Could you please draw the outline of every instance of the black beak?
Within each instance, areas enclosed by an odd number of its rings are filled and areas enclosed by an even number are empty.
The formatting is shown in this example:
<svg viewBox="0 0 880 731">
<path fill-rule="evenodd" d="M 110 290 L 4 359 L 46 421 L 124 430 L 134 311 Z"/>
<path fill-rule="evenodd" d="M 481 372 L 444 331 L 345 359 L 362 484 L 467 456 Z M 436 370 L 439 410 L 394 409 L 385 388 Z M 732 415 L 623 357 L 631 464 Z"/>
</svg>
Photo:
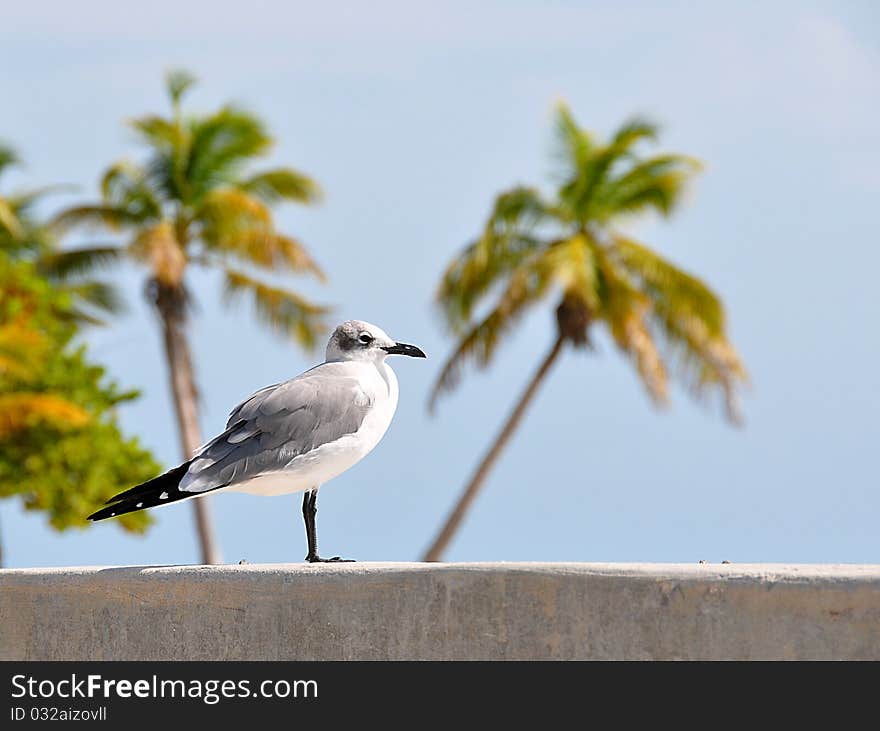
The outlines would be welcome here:
<svg viewBox="0 0 880 731">
<path fill-rule="evenodd" d="M 397 354 L 420 358 L 426 358 L 426 354 L 422 350 L 415 346 L 402 343 L 396 343 L 392 346 L 381 348 L 389 354 Z"/>
</svg>

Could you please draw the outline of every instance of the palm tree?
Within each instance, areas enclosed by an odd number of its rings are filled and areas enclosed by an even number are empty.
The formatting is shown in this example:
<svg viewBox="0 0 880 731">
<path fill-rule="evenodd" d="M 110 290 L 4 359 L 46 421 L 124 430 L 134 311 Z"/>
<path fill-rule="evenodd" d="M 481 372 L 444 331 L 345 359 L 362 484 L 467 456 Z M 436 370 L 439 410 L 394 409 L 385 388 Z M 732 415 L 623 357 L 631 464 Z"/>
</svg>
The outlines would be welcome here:
<svg viewBox="0 0 880 731">
<path fill-rule="evenodd" d="M 604 325 L 621 351 L 630 358 L 651 399 L 660 406 L 667 402 L 670 365 L 695 397 L 715 390 L 722 394 L 728 419 L 738 421 L 737 386 L 747 378 L 744 367 L 726 335 L 724 305 L 703 281 L 681 269 L 619 229 L 625 218 L 655 212 L 668 217 L 680 202 L 685 185 L 700 167 L 693 158 L 674 154 L 643 156 L 637 149 L 641 142 L 657 140 L 657 127 L 639 118 L 623 124 L 605 144 L 577 124 L 567 107 L 561 104 L 557 111 L 557 133 L 563 175 L 552 199 L 547 199 L 535 188 L 515 187 L 498 196 L 481 235 L 450 263 L 436 295 L 446 320 L 459 342 L 443 367 L 430 398 L 431 409 L 441 394 L 457 386 L 462 366 L 470 360 L 482 369 L 489 365 L 513 324 L 530 308 L 549 299 L 555 303 L 556 328 L 551 346 L 424 557 L 426 561 L 439 561 L 489 473 L 523 417 L 531 400 L 565 348 L 587 348 L 592 327 Z"/>
<path fill-rule="evenodd" d="M 290 167 L 251 172 L 248 164 L 267 153 L 274 142 L 257 116 L 229 104 L 206 116 L 185 116 L 180 104 L 195 80 L 185 72 L 175 71 L 167 75 L 166 85 L 171 105 L 170 117 L 150 115 L 133 120 L 132 127 L 150 151 L 143 164 L 122 161 L 110 166 L 101 179 L 101 202 L 74 207 L 60 213 L 55 222 L 62 231 L 72 226 L 94 225 L 129 234 L 123 246 L 87 246 L 56 254 L 49 268 L 55 275 L 70 275 L 126 259 L 146 268 L 146 295 L 160 322 L 183 455 L 188 460 L 202 442 L 198 417 L 198 392 L 186 326 L 193 298 L 186 282 L 191 265 L 220 270 L 225 280 L 225 302 L 245 296 L 250 299 L 259 317 L 274 329 L 289 335 L 306 348 L 314 345 L 316 334 L 323 329 L 322 315 L 327 311 L 297 293 L 254 275 L 251 271 L 308 273 L 323 279 L 323 274 L 300 242 L 276 230 L 270 207 L 285 200 L 310 205 L 321 195 L 316 182 Z M 216 563 L 221 561 L 204 497 L 193 501 L 203 563 Z"/>
</svg>

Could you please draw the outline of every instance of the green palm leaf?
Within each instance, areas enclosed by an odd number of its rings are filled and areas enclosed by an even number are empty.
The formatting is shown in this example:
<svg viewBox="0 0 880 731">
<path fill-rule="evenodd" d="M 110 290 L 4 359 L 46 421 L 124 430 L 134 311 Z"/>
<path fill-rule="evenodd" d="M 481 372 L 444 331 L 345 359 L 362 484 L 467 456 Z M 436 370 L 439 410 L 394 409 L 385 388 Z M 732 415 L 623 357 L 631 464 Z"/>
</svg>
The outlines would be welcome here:
<svg viewBox="0 0 880 731">
<path fill-rule="evenodd" d="M 580 127 L 575 120 L 569 107 L 564 103 L 559 103 L 556 108 L 556 141 L 558 148 L 558 155 L 569 173 L 576 171 L 588 163 L 595 146 L 595 142 L 590 133 Z"/>
<path fill-rule="evenodd" d="M 129 226 L 141 223 L 143 219 L 139 214 L 121 206 L 105 204 L 73 206 L 58 214 L 51 222 L 51 227 L 60 233 L 64 233 L 74 227 L 80 227 L 94 230 L 104 228 L 117 231 Z"/>
<path fill-rule="evenodd" d="M 610 182 L 597 202 L 598 217 L 604 222 L 610 217 L 626 213 L 635 214 L 651 209 L 655 210 L 666 216 L 670 215 L 680 201 L 686 185 L 701 168 L 701 164 L 694 158 L 678 155 L 662 155 L 640 162 Z"/>
<path fill-rule="evenodd" d="M 267 203 L 274 203 L 285 200 L 309 204 L 317 202 L 321 199 L 321 191 L 317 183 L 304 174 L 289 168 L 279 168 L 262 172 L 246 178 L 239 185 L 240 189 L 257 197 Z"/>
<path fill-rule="evenodd" d="M 644 140 L 649 141 L 656 141 L 659 133 L 658 126 L 650 120 L 639 117 L 634 117 L 623 123 L 613 135 L 611 143 L 611 147 L 615 148 L 619 153 L 627 152 L 637 143 Z"/>
<path fill-rule="evenodd" d="M 120 161 L 111 166 L 102 177 L 100 184 L 101 192 L 105 203 L 128 211 L 134 219 L 141 221 L 160 218 L 162 214 L 161 204 L 154 192 L 150 187 L 147 172 L 141 167 L 127 161 Z"/>
<path fill-rule="evenodd" d="M 182 69 L 175 69 L 170 71 L 166 75 L 166 87 L 168 94 L 173 106 L 178 107 L 185 93 L 196 84 L 196 77 L 187 71 Z"/>
<path fill-rule="evenodd" d="M 608 253 L 633 277 L 640 283 L 641 287 L 655 302 L 664 301 L 672 308 L 682 312 L 686 311 L 701 319 L 711 336 L 723 336 L 725 327 L 725 315 L 723 305 L 717 294 L 700 279 L 676 266 L 660 255 L 631 238 L 615 234 Z"/>
<path fill-rule="evenodd" d="M 197 200 L 216 186 L 235 183 L 243 164 L 266 153 L 272 144 L 272 140 L 261 121 L 252 114 L 232 106 L 225 106 L 216 113 L 205 118 L 192 121 L 189 127 L 191 143 L 184 176 L 193 190 L 193 199 Z"/>
<path fill-rule="evenodd" d="M 104 268 L 120 262 L 126 251 L 115 246 L 93 246 L 61 251 L 53 251 L 42 256 L 36 262 L 39 270 L 51 279 L 64 280 L 72 277 L 90 273 L 98 269 Z"/>
<path fill-rule="evenodd" d="M 517 187 L 498 195 L 481 236 L 452 261 L 443 276 L 437 298 L 442 302 L 448 324 L 455 331 L 467 326 L 475 305 L 498 280 L 517 267 L 527 257 L 533 254 L 539 247 L 539 241 L 533 235 L 533 230 L 549 216 L 548 208 L 534 188 Z"/>
<path fill-rule="evenodd" d="M 20 163 L 20 159 L 15 151 L 11 146 L 1 143 L 0 144 L 0 174 L 2 174 L 5 169 L 12 167 Z"/>
<path fill-rule="evenodd" d="M 168 150 L 179 146 L 183 141 L 184 131 L 172 121 L 157 115 L 148 115 L 131 120 L 130 125 L 138 134 L 145 143 L 155 148 Z"/>
<path fill-rule="evenodd" d="M 481 369 L 487 367 L 492 361 L 504 335 L 514 326 L 529 307 L 543 298 L 554 281 L 555 268 L 548 264 L 547 255 L 538 253 L 532 258 L 524 261 L 507 276 L 506 285 L 489 313 L 460 336 L 456 348 L 441 367 L 440 373 L 429 397 L 429 408 L 433 409 L 440 395 L 455 388 L 460 380 L 462 369 L 469 362 L 473 362 Z"/>
<path fill-rule="evenodd" d="M 115 284 L 94 280 L 79 283 L 66 285 L 66 289 L 85 304 L 109 314 L 118 314 L 126 311 L 126 306 Z M 82 317 L 89 317 L 88 313 L 82 313 Z"/>
</svg>

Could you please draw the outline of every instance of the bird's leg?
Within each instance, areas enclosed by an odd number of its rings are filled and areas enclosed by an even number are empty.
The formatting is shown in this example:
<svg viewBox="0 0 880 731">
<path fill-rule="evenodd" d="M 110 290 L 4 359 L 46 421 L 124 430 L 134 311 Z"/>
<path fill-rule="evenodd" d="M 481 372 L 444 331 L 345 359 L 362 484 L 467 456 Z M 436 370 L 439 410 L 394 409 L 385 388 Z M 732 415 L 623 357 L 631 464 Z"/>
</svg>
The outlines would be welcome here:
<svg viewBox="0 0 880 731">
<path fill-rule="evenodd" d="M 305 559 L 308 563 L 337 562 L 350 562 L 350 559 L 343 559 L 338 556 L 329 559 L 319 558 L 316 531 L 316 514 L 317 512 L 316 503 L 318 487 L 304 493 L 302 510 L 305 523 L 308 546 L 308 554 Z"/>
<path fill-rule="evenodd" d="M 302 507 L 302 512 L 305 525 L 308 547 L 308 554 L 305 560 L 311 562 L 312 558 L 317 556 L 317 542 L 315 528 L 315 520 L 316 508 L 313 513 L 310 500 L 312 492 L 308 490 L 304 492 Z"/>
</svg>

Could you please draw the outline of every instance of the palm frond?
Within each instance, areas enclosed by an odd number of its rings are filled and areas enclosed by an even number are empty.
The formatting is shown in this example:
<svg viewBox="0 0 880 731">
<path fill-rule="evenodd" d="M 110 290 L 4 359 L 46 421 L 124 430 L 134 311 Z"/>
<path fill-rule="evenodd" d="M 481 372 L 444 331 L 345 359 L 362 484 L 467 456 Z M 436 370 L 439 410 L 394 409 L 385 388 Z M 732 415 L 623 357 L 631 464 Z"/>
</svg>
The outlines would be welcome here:
<svg viewBox="0 0 880 731">
<path fill-rule="evenodd" d="M 468 361 L 472 360 L 481 368 L 485 368 L 491 361 L 497 346 L 505 330 L 505 321 L 499 310 L 495 309 L 459 337 L 455 349 L 443 364 L 437 379 L 430 393 L 428 403 L 429 412 L 433 413 L 441 396 L 455 389 L 461 380 L 462 372 Z"/>
<path fill-rule="evenodd" d="M 326 329 L 323 317 L 330 312 L 329 308 L 312 303 L 297 293 L 254 278 L 241 271 L 227 268 L 225 274 L 224 298 L 227 303 L 232 303 L 243 297 L 247 297 L 250 301 L 260 319 L 273 330 L 291 337 L 303 347 L 310 349 L 315 347 L 318 335 Z"/>
<path fill-rule="evenodd" d="M 102 176 L 99 184 L 102 197 L 105 202 L 114 205 L 122 205 L 129 199 L 129 192 L 133 187 L 143 184 L 145 174 L 141 166 L 127 160 L 120 160 L 108 167 Z"/>
<path fill-rule="evenodd" d="M 285 200 L 309 204 L 318 202 L 322 196 L 320 188 L 316 182 L 306 175 L 290 168 L 277 168 L 250 176 L 236 186 L 270 204 Z"/>
<path fill-rule="evenodd" d="M 187 200 L 190 193 L 185 169 L 191 146 L 191 136 L 185 126 L 177 120 L 172 120 L 156 115 L 147 115 L 130 121 L 130 125 L 137 131 L 142 139 L 151 149 L 151 153 L 140 175 L 139 193 L 149 192 L 154 201 L 161 195 L 170 200 Z"/>
<path fill-rule="evenodd" d="M 161 204 L 149 184 L 147 171 L 132 162 L 122 160 L 109 167 L 102 177 L 100 184 L 102 196 L 105 203 L 123 208 L 142 220 L 147 220 L 161 217 Z"/>
<path fill-rule="evenodd" d="M 172 69 L 166 75 L 166 89 L 173 106 L 178 107 L 185 93 L 194 86 L 197 81 L 196 77 L 187 71 L 182 69 Z"/>
<path fill-rule="evenodd" d="M 459 382 L 463 368 L 471 360 L 480 370 L 490 364 L 503 337 L 514 325 L 529 307 L 545 296 L 553 282 L 551 267 L 540 265 L 541 253 L 539 252 L 516 267 L 507 278 L 505 287 L 493 309 L 476 324 L 469 324 L 468 330 L 460 336 L 456 348 L 443 365 L 429 397 L 429 409 L 433 410 L 439 397 L 455 388 Z"/>
<path fill-rule="evenodd" d="M 539 191 L 535 188 L 523 186 L 517 186 L 497 196 L 486 228 L 491 228 L 496 234 L 501 235 L 511 231 L 531 230 L 536 226 L 545 221 L 552 212 L 549 204 L 544 201 Z"/>
<path fill-rule="evenodd" d="M 558 195 L 563 208 L 580 223 L 588 221 L 590 204 L 609 171 L 626 152 L 626 148 L 612 142 L 605 145 L 598 144 L 589 133 L 578 125 L 568 107 L 560 105 L 557 112 L 557 137 L 565 174 L 558 190 Z"/>
<path fill-rule="evenodd" d="M 129 121 L 129 125 L 137 132 L 144 142 L 153 147 L 161 149 L 171 149 L 180 145 L 183 140 L 183 130 L 171 120 L 157 115 L 146 115 Z"/>
<path fill-rule="evenodd" d="M 701 279 L 679 268 L 663 257 L 630 237 L 614 234 L 607 253 L 624 268 L 640 284 L 642 289 L 656 302 L 662 300 L 678 311 L 686 311 L 702 320 L 710 336 L 724 335 L 725 317 L 723 305 L 717 294 Z"/>
<path fill-rule="evenodd" d="M 657 336 L 663 338 L 668 356 L 674 363 L 677 375 L 695 398 L 701 399 L 714 388 L 719 388 L 723 396 L 727 417 L 733 424 L 741 421 L 738 400 L 738 388 L 749 379 L 742 361 L 727 337 L 724 307 L 720 299 L 702 280 L 680 269 L 646 247 L 628 238 L 616 235 L 608 255 L 615 257 L 631 276 L 640 282 L 641 288 L 651 300 L 652 306 L 649 316 Z"/>
<path fill-rule="evenodd" d="M 599 312 L 602 320 L 607 324 L 612 336 L 618 347 L 632 359 L 641 380 L 653 401 L 660 406 L 668 402 L 668 373 L 649 326 L 649 317 L 651 313 L 651 300 L 631 279 L 602 248 L 597 247 L 594 251 L 601 280 L 602 306 Z"/>
<path fill-rule="evenodd" d="M 198 200 L 216 186 L 234 184 L 241 166 L 253 158 L 264 154 L 273 142 L 260 119 L 246 111 L 228 105 L 211 115 L 194 120 L 190 125 L 191 144 L 184 175 L 192 187 L 194 199 Z"/>
<path fill-rule="evenodd" d="M 638 142 L 643 140 L 652 141 L 656 141 L 659 133 L 659 129 L 657 125 L 650 120 L 640 117 L 633 117 L 622 124 L 616 131 L 612 137 L 611 145 L 616 148 L 621 152 L 628 151 Z"/>
<path fill-rule="evenodd" d="M 20 159 L 14 149 L 10 146 L 0 142 L 0 175 L 7 168 L 20 164 Z"/>
<path fill-rule="evenodd" d="M 622 350 L 631 356 L 641 380 L 654 403 L 661 406 L 668 405 L 668 371 L 655 341 L 647 319 L 650 309 L 649 303 L 633 301 L 630 308 L 617 308 L 612 311 L 616 317 L 611 322 L 611 329 L 618 344 Z"/>
<path fill-rule="evenodd" d="M 202 237 L 209 243 L 223 238 L 237 231 L 262 227 L 271 227 L 273 218 L 269 207 L 257 197 L 239 189 L 228 187 L 213 190 L 204 197 L 195 214 L 202 227 Z"/>
<path fill-rule="evenodd" d="M 186 178 L 183 167 L 188 148 L 187 143 L 183 142 L 180 147 L 154 151 L 147 162 L 146 169 L 146 183 L 148 188 L 155 192 L 156 198 L 176 203 L 191 204 L 191 186 Z"/>
<path fill-rule="evenodd" d="M 56 250 L 45 254 L 39 257 L 36 262 L 36 266 L 41 273 L 53 280 L 65 280 L 110 266 L 119 262 L 125 254 L 124 250 L 114 246 L 94 246 L 60 251 Z"/>
<path fill-rule="evenodd" d="M 264 268 L 281 268 L 313 274 L 323 280 L 324 274 L 302 244 L 295 239 L 276 232 L 269 207 L 254 195 L 234 188 L 223 188 L 209 192 L 197 212 L 197 219 L 201 225 L 200 237 L 207 249 L 224 255 L 229 254 L 247 263 Z"/>
<path fill-rule="evenodd" d="M 587 163 L 594 149 L 595 142 L 591 134 L 579 126 L 567 104 L 561 102 L 556 105 L 556 119 L 555 130 L 558 149 L 558 156 L 564 164 L 566 169 L 577 169 Z"/>
<path fill-rule="evenodd" d="M 671 214 L 682 196 L 685 186 L 701 168 L 701 163 L 694 158 L 681 155 L 662 155 L 638 162 L 624 173 L 607 183 L 599 193 L 594 209 L 597 219 L 603 222 L 613 216 L 623 213 L 639 213 L 648 208 L 656 210 L 666 217 Z"/>
<path fill-rule="evenodd" d="M 551 214 L 535 188 L 517 187 L 498 195 L 481 236 L 452 261 L 443 275 L 436 299 L 442 304 L 449 325 L 455 330 L 468 325 L 473 309 L 490 290 L 527 257 L 534 254 L 540 247 L 540 242 L 532 233 L 535 227 Z"/>
<path fill-rule="evenodd" d="M 302 243 L 294 238 L 277 233 L 271 228 L 260 227 L 233 231 L 222 237 L 211 239 L 210 252 L 233 257 L 245 264 L 271 270 L 284 269 L 295 272 L 312 274 L 322 281 L 326 281 L 326 276 L 319 266 L 310 255 Z"/>
<path fill-rule="evenodd" d="M 611 174 L 612 170 L 620 164 L 627 154 L 626 150 L 613 144 L 597 147 L 586 163 L 580 167 L 568 185 L 560 189 L 560 194 L 568 203 L 576 218 L 584 224 L 595 216 L 595 201 L 600 198 L 602 190 Z"/>
<path fill-rule="evenodd" d="M 668 171 L 638 186 L 633 186 L 629 191 L 621 191 L 620 195 L 609 201 L 606 209 L 600 213 L 601 220 L 606 220 L 611 215 L 624 213 L 639 214 L 647 210 L 655 211 L 666 217 L 672 214 L 680 201 L 686 185 L 692 177 L 692 173 L 684 169 Z"/>
<path fill-rule="evenodd" d="M 97 280 L 91 280 L 82 282 L 72 283 L 65 285 L 64 290 L 72 295 L 76 301 L 107 314 L 117 314 L 125 311 L 125 303 L 117 287 L 110 283 Z M 74 305 L 73 311 L 74 319 L 81 322 L 92 324 L 104 324 L 102 320 Z"/>
<path fill-rule="evenodd" d="M 577 142 L 585 133 L 566 109 L 556 128 L 564 131 L 563 139 L 570 140 L 563 148 L 568 154 L 568 174 L 558 190 L 561 201 L 577 220 L 584 224 L 591 220 L 601 220 L 607 216 L 603 212 L 602 200 L 606 197 L 605 190 L 612 181 L 614 172 L 633 157 L 632 149 L 639 140 L 652 140 L 656 138 L 657 128 L 652 122 L 639 118 L 634 118 L 620 127 L 605 146 L 596 144 L 588 137 L 590 144 Z M 659 171 L 654 177 L 655 186 L 661 195 L 649 199 L 648 203 L 641 202 L 641 207 L 652 204 L 666 213 L 670 210 L 676 199 L 674 184 L 677 178 L 670 172 L 668 180 L 662 180 Z M 640 201 L 634 196 L 626 201 L 633 210 L 639 209 Z M 646 191 L 642 190 L 643 199 Z"/>
<path fill-rule="evenodd" d="M 120 230 L 128 226 L 142 223 L 144 219 L 140 213 L 120 206 L 119 205 L 87 205 L 71 207 L 58 214 L 51 222 L 50 226 L 60 234 L 75 226 L 80 226 L 97 229 L 106 228 L 112 230 Z"/>
</svg>

